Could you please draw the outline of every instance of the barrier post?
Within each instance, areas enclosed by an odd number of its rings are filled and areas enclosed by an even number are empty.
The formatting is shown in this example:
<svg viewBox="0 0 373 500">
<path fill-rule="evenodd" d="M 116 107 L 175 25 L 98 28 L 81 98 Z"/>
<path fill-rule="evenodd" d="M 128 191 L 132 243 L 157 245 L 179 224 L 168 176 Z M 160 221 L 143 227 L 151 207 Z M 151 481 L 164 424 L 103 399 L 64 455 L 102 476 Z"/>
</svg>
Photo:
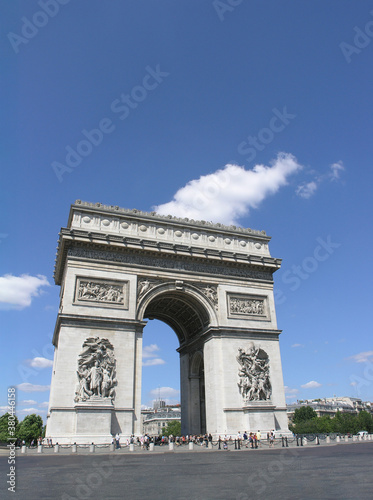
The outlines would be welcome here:
<svg viewBox="0 0 373 500">
<path fill-rule="evenodd" d="M 93 442 L 92 442 L 90 446 L 90 450 L 89 448 L 90 453 L 96 452 L 95 451 L 95 446 Z"/>
<path fill-rule="evenodd" d="M 74 444 L 72 446 L 72 453 L 77 453 L 77 445 L 75 441 Z"/>
</svg>

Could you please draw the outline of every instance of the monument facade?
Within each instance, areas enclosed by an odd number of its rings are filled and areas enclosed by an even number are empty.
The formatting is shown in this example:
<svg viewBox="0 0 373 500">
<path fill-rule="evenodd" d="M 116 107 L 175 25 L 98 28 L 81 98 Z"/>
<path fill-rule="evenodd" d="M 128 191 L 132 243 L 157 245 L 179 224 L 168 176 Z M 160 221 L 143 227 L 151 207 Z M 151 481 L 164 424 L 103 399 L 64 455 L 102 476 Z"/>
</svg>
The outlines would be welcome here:
<svg viewBox="0 0 373 500">
<path fill-rule="evenodd" d="M 124 438 L 141 434 L 142 335 L 148 320 L 158 319 L 172 327 L 179 341 L 182 434 L 195 434 L 209 432 L 214 436 L 253 430 L 288 432 L 282 371 L 273 290 L 273 273 L 280 268 L 281 260 L 271 257 L 268 246 L 270 239 L 264 232 L 125 209 L 78 201 L 71 206 L 67 227 L 61 229 L 55 268 L 55 283 L 60 286 L 60 304 L 53 340 L 55 351 L 46 436 L 60 443 L 108 443 L 117 432 Z"/>
</svg>

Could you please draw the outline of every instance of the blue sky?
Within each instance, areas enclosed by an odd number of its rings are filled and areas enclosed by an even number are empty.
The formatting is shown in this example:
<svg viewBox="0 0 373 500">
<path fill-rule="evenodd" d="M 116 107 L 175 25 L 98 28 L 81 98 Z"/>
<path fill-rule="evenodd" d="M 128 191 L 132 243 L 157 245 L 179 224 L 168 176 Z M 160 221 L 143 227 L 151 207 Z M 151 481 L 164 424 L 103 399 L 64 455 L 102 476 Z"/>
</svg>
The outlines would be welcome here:
<svg viewBox="0 0 373 500">
<path fill-rule="evenodd" d="M 70 204 L 77 199 L 149 211 L 188 216 L 265 230 L 271 237 L 270 254 L 283 260 L 282 269 L 275 274 L 276 303 L 284 377 L 288 403 L 299 399 L 347 395 L 373 401 L 373 349 L 369 316 L 372 272 L 366 260 L 372 248 L 372 110 L 373 2 L 325 1 L 134 0 L 90 1 L 14 1 L 4 3 L 0 36 L 2 60 L 1 99 L 1 174 L 0 271 L 1 361 L 0 406 L 6 411 L 8 386 L 18 385 L 18 416 L 36 411 L 45 417 L 53 353 L 51 340 L 57 313 L 59 289 L 52 279 L 58 231 L 66 225 Z M 149 403 L 159 393 L 170 402 L 179 400 L 177 336 L 163 324 L 152 320 L 144 332 L 143 404 Z"/>
</svg>

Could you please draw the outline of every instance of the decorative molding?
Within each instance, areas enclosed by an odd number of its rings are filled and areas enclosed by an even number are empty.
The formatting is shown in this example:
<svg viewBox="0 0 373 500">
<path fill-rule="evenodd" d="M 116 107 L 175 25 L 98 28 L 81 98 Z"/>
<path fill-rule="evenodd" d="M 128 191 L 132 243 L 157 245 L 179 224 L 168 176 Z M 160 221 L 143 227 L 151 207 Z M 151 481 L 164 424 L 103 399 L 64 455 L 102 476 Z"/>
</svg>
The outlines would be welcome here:
<svg viewBox="0 0 373 500">
<path fill-rule="evenodd" d="M 264 280 L 272 282 L 273 280 L 272 275 L 273 269 L 261 270 L 250 269 L 247 265 L 241 267 L 240 265 L 234 266 L 229 266 L 224 262 L 198 262 L 176 257 L 161 257 L 129 252 L 124 253 L 122 252 L 104 251 L 79 247 L 70 247 L 68 250 L 68 256 L 73 257 L 97 260 L 117 262 L 126 264 L 141 265 L 154 268 L 154 267 L 191 272 L 213 274 L 228 276 L 240 277 Z"/>
<path fill-rule="evenodd" d="M 200 226 L 204 228 L 211 228 L 227 231 L 241 233 L 249 235 L 267 236 L 265 230 L 254 230 L 250 228 L 243 228 L 232 225 L 228 226 L 223 224 L 210 222 L 202 220 L 196 220 L 168 215 L 167 216 L 159 214 L 156 212 L 146 212 L 135 209 L 128 209 L 117 206 L 110 206 L 99 203 L 93 203 L 76 200 L 75 204 L 73 207 L 77 209 L 87 208 L 102 212 L 108 212 L 114 216 L 121 214 L 129 215 L 143 218 L 144 217 L 153 220 L 158 220 L 164 222 L 179 222 L 184 225 L 193 226 Z M 94 217 L 86 215 L 86 224 L 95 219 Z M 143 231 L 147 230 L 146 226 L 142 225 Z M 105 221 L 110 221 L 106 216 Z M 110 225 L 107 222 L 106 225 Z"/>
<path fill-rule="evenodd" d="M 240 366 L 239 373 L 238 371 L 239 378 L 238 387 L 243 399 L 243 406 L 248 406 L 251 402 L 270 401 L 272 390 L 269 373 L 269 358 L 266 352 L 262 349 L 256 346 L 251 342 L 246 350 L 239 348 L 238 350 L 239 354 L 236 358 Z"/>
<path fill-rule="evenodd" d="M 228 317 L 242 317 L 269 321 L 270 319 L 268 304 L 268 297 L 259 295 L 243 295 L 231 294 L 227 293 Z"/>
<path fill-rule="evenodd" d="M 109 281 L 86 277 L 77 277 L 76 282 L 74 305 L 87 305 L 87 303 L 108 307 L 118 307 L 128 309 L 128 281 L 118 282 L 120 281 Z"/>
</svg>

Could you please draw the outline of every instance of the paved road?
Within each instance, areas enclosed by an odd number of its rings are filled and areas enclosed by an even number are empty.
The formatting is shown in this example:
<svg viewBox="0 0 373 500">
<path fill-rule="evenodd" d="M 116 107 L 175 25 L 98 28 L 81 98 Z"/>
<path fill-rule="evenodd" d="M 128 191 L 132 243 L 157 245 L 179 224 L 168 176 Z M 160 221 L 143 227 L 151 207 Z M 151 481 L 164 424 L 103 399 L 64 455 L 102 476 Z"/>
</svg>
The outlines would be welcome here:
<svg viewBox="0 0 373 500">
<path fill-rule="evenodd" d="M 6 456 L 0 457 L 0 498 L 9 498 L 30 500 L 57 499 L 65 500 L 78 499 L 97 499 L 101 500 L 132 499 L 222 500 L 274 499 L 278 500 L 319 499 L 360 500 L 373 498 L 373 443 L 366 442 L 353 444 L 308 448 L 226 451 L 211 451 L 207 453 L 179 453 L 168 452 L 136 455 L 128 454 L 94 455 L 16 456 L 16 493 L 8 493 L 5 483 L 9 467 Z"/>
</svg>

